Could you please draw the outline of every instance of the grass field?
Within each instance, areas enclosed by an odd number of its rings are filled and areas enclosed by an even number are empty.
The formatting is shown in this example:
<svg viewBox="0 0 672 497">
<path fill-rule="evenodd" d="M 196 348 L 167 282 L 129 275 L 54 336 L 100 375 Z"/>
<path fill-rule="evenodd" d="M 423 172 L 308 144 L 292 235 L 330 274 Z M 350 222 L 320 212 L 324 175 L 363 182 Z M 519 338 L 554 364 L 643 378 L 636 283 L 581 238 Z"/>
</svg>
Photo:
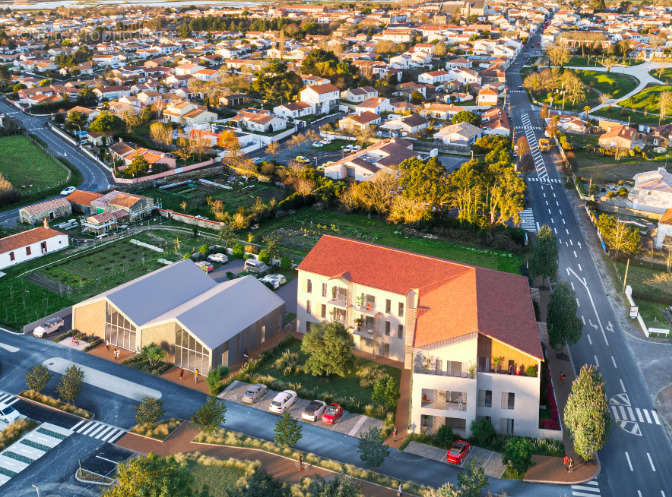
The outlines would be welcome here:
<svg viewBox="0 0 672 497">
<path fill-rule="evenodd" d="M 585 106 L 593 107 L 599 104 L 599 96 L 596 91 L 590 88 L 585 88 L 585 97 L 583 100 L 573 103 L 567 98 L 563 106 L 563 102 L 560 94 L 556 93 L 554 94 L 553 103 L 553 108 L 569 111 L 583 112 Z M 550 105 L 550 100 L 547 92 L 531 92 L 537 101 Z"/>
<path fill-rule="evenodd" d="M 628 108 L 613 106 L 615 107 L 605 107 L 591 114 L 592 117 L 605 117 L 635 124 L 644 124 L 653 126 L 657 126 L 659 122 L 659 117 L 657 113 L 644 112 L 636 110 L 634 111 Z M 667 117 L 660 122 L 663 124 L 668 124 L 672 122 L 672 117 Z"/>
<path fill-rule="evenodd" d="M 623 101 L 619 102 L 620 106 L 628 109 L 632 109 L 644 112 L 645 111 L 649 114 L 655 114 L 656 122 L 658 117 L 660 96 L 662 92 L 672 92 L 672 86 L 668 85 L 656 85 L 654 86 L 650 86 L 633 96 Z"/>
<path fill-rule="evenodd" d="M 649 71 L 650 75 L 667 84 L 672 84 L 672 67 L 667 67 L 669 68 L 664 68 L 656 69 Z"/>
<path fill-rule="evenodd" d="M 637 79 L 629 75 L 622 74 L 583 70 L 577 72 L 584 84 L 593 88 L 604 94 L 609 94 L 614 98 L 620 97 L 635 89 L 639 83 Z"/>
<path fill-rule="evenodd" d="M 207 486 L 210 497 L 229 497 L 236 494 L 237 487 L 236 482 L 245 475 L 245 470 L 241 468 L 229 466 L 212 465 L 200 464 L 192 458 L 186 461 L 186 465 L 194 479 L 195 483 L 195 488 L 199 491 Z"/>
<path fill-rule="evenodd" d="M 68 177 L 68 169 L 45 153 L 28 138 L 21 135 L 0 138 L 0 171 L 12 184 L 18 193 L 24 196 L 29 196 L 64 185 Z"/>
<path fill-rule="evenodd" d="M 257 238 L 273 233 L 279 236 L 281 245 L 300 260 L 312 247 L 323 234 L 338 235 L 452 260 L 513 273 L 520 273 L 521 257 L 507 252 L 476 248 L 443 240 L 436 240 L 404 235 L 400 226 L 385 223 L 382 219 L 364 214 L 346 213 L 334 211 L 321 211 L 308 207 L 299 210 L 293 215 L 277 219 L 264 224 L 260 229 L 253 232 Z"/>
<path fill-rule="evenodd" d="M 602 65 L 599 61 L 599 57 L 593 57 L 573 55 L 570 59 L 566 66 L 572 66 L 585 67 L 592 66 L 597 67 Z"/>
</svg>

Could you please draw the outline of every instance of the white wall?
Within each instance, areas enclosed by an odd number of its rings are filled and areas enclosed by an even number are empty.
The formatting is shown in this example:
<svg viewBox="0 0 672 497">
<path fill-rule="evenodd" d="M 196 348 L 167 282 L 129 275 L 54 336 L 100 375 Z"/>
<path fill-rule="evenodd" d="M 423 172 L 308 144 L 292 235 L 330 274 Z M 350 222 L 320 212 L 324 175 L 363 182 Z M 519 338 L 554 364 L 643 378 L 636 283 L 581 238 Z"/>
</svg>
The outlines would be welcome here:
<svg viewBox="0 0 672 497">
<path fill-rule="evenodd" d="M 31 260 L 46 254 L 67 248 L 69 244 L 68 235 L 62 234 L 50 238 L 46 240 L 47 244 L 47 252 L 43 255 L 41 247 L 41 241 L 36 242 L 29 245 L 10 251 L 0 253 L 0 269 L 2 269 L 19 264 L 26 261 Z M 27 255 L 26 247 L 30 247 L 31 251 L 31 255 Z M 13 251 L 15 260 L 11 262 L 10 255 Z"/>
</svg>

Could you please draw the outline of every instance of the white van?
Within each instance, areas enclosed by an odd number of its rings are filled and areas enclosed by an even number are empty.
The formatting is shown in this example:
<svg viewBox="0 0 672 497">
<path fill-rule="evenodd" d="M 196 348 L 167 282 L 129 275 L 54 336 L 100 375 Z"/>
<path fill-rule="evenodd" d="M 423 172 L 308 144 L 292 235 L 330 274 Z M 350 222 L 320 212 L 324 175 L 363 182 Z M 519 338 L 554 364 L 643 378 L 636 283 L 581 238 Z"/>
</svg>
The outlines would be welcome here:
<svg viewBox="0 0 672 497">
<path fill-rule="evenodd" d="M 33 331 L 33 335 L 38 338 L 42 338 L 56 331 L 61 328 L 64 324 L 63 318 L 53 317 L 46 320 L 41 326 L 37 326 Z"/>
<path fill-rule="evenodd" d="M 262 273 L 270 269 L 264 262 L 251 258 L 245 261 L 244 267 L 244 271 L 255 273 Z"/>
</svg>

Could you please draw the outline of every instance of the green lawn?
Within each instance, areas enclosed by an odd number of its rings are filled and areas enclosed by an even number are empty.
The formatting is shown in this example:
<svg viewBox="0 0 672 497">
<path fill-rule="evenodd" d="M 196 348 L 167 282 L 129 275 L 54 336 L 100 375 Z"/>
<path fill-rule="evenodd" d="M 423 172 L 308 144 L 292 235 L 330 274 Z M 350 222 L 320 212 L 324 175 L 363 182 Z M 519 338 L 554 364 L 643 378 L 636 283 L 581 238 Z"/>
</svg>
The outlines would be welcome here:
<svg viewBox="0 0 672 497">
<path fill-rule="evenodd" d="M 570 59 L 566 66 L 574 66 L 583 67 L 594 66 L 592 67 L 599 66 L 603 66 L 600 62 L 600 57 L 595 57 L 581 56 L 574 55 Z"/>
<path fill-rule="evenodd" d="M 68 169 L 43 151 L 28 138 L 21 135 L 0 138 L 0 171 L 22 196 L 30 196 L 58 188 L 65 185 L 68 175 Z"/>
<path fill-rule="evenodd" d="M 670 322 L 664 316 L 663 311 L 666 307 L 666 305 L 658 302 L 649 301 L 642 299 L 638 299 L 634 302 L 638 305 L 640 314 L 649 328 L 657 328 L 670 329 Z"/>
<path fill-rule="evenodd" d="M 633 290 L 633 298 L 637 300 L 641 299 L 654 301 L 669 305 L 672 304 L 672 273 L 665 272 L 665 266 L 656 266 L 633 259 L 631 261 L 628 271 L 628 277 L 627 284 L 631 286 Z M 623 280 L 626 264 L 619 261 L 611 261 L 611 265 L 614 270 L 621 285 Z"/>
<path fill-rule="evenodd" d="M 664 68 L 656 69 L 649 71 L 650 75 L 667 84 L 672 84 L 672 67 Z"/>
<path fill-rule="evenodd" d="M 268 234 L 273 233 L 279 236 L 281 245 L 298 260 L 303 258 L 324 233 L 347 237 L 465 263 L 519 274 L 522 261 L 520 256 L 507 252 L 477 248 L 443 240 L 428 239 L 416 236 L 405 235 L 401 226 L 386 223 L 380 218 L 363 214 L 349 213 L 327 210 L 317 210 L 311 207 L 307 207 L 298 210 L 295 214 L 270 221 L 264 224 L 260 229 L 252 232 L 258 239 Z"/>
<path fill-rule="evenodd" d="M 599 104 L 599 95 L 595 90 L 585 87 L 585 98 L 580 101 L 572 102 L 568 97 L 565 101 L 563 107 L 563 100 L 560 92 L 553 93 L 553 109 L 556 109 L 570 111 L 583 112 L 585 106 L 593 107 Z M 539 102 L 548 104 L 550 106 L 549 92 L 544 91 L 538 92 L 530 92 L 533 97 Z"/>
<path fill-rule="evenodd" d="M 657 113 L 644 112 L 622 107 L 613 106 L 611 107 L 605 107 L 591 114 L 592 118 L 599 117 L 604 117 L 619 120 L 625 122 L 630 122 L 634 124 L 644 124 L 653 126 L 657 126 L 659 122 L 659 118 Z M 667 117 L 660 122 L 663 124 L 667 124 L 672 122 L 672 115 L 671 117 Z"/>
<path fill-rule="evenodd" d="M 578 75 L 585 84 L 595 89 L 604 94 L 610 94 L 612 98 L 616 98 L 626 94 L 635 89 L 639 83 L 637 79 L 629 75 L 584 70 L 578 71 Z"/>
<path fill-rule="evenodd" d="M 619 103 L 620 106 L 628 109 L 632 109 L 644 112 L 645 111 L 650 114 L 655 114 L 656 123 L 658 118 L 660 94 L 664 92 L 668 92 L 672 91 L 672 85 L 656 85 L 654 86 L 650 86 L 633 96 Z"/>
<path fill-rule="evenodd" d="M 229 497 L 237 494 L 237 481 L 247 473 L 243 467 L 234 467 L 230 465 L 214 465 L 200 464 L 192 458 L 187 460 L 186 465 L 194 479 L 195 483 L 195 488 L 199 491 L 207 486 L 210 497 Z"/>
<path fill-rule="evenodd" d="M 375 417 L 384 418 L 386 411 L 383 406 L 375 406 L 371 398 L 373 390 L 373 382 L 377 376 L 388 374 L 398 382 L 400 381 L 401 370 L 356 357 L 354 372 L 347 377 L 330 377 L 314 376 L 300 371 L 285 375 L 277 361 L 286 350 L 299 356 L 298 364 L 302 365 L 307 358 L 301 351 L 301 341 L 295 338 L 290 338 L 264 355 L 258 368 L 249 379 L 266 384 L 274 390 L 294 389 L 301 398 L 321 399 L 327 402 L 338 402 L 345 409 L 355 412 L 366 413 Z"/>
</svg>

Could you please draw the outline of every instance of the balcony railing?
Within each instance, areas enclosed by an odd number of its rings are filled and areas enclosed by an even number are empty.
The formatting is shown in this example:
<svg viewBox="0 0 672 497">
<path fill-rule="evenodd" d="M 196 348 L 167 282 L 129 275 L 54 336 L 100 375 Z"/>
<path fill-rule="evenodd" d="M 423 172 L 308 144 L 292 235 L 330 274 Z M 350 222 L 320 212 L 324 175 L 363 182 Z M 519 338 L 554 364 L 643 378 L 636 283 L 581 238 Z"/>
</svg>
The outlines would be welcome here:
<svg viewBox="0 0 672 497">
<path fill-rule="evenodd" d="M 466 411 L 467 406 L 466 402 L 455 402 L 447 401 L 441 397 L 437 399 L 433 399 L 432 397 L 423 397 L 420 407 L 441 410 L 453 410 Z"/>
<path fill-rule="evenodd" d="M 348 302 L 346 297 L 342 297 L 338 296 L 340 297 L 335 297 L 328 300 L 328 304 L 333 306 L 342 307 L 344 308 L 348 306 Z"/>
<path fill-rule="evenodd" d="M 414 371 L 415 373 L 436 375 L 441 376 L 445 376 L 467 378 L 472 378 L 475 376 L 467 371 L 462 370 L 458 371 L 443 369 L 438 368 L 432 365 L 426 367 L 422 364 L 418 364 L 417 361 L 414 365 Z"/>
<path fill-rule="evenodd" d="M 496 368 L 493 364 L 489 367 L 478 367 L 478 372 L 489 373 L 502 374 L 514 376 L 533 377 L 537 377 L 538 375 L 537 368 L 526 368 L 522 365 L 509 367 L 508 363 L 505 363 L 505 366 L 499 365 L 498 364 Z"/>
</svg>

